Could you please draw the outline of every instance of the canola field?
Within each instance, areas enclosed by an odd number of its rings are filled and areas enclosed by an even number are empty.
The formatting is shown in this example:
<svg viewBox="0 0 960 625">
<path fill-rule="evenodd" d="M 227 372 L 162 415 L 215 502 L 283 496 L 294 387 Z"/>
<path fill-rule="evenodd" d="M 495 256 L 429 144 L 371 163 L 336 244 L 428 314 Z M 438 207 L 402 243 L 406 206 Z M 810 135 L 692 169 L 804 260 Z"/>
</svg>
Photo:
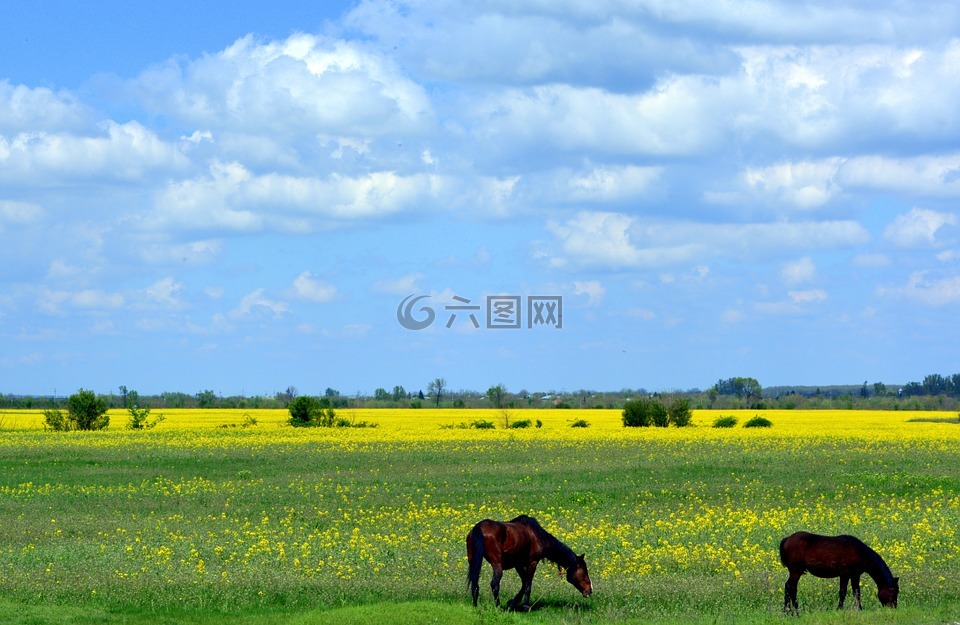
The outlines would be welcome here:
<svg viewBox="0 0 960 625">
<path fill-rule="evenodd" d="M 588 560 L 595 593 L 585 600 L 545 562 L 535 578 L 532 597 L 542 619 L 565 622 L 575 613 L 579 622 L 656 621 L 665 618 L 780 619 L 786 575 L 776 556 L 779 539 L 795 530 L 855 534 L 877 550 L 900 579 L 900 607 L 944 621 L 960 614 L 960 542 L 960 425 L 956 413 L 841 411 L 695 411 L 692 428 L 623 428 L 618 410 L 340 410 L 337 415 L 375 428 L 291 428 L 282 410 L 154 410 L 166 417 L 153 431 L 124 430 L 125 412 L 111 411 L 111 427 L 101 432 L 46 433 L 40 412 L 0 411 L 0 600 L 24 605 L 91 606 L 111 611 L 242 614 L 264 610 L 311 610 L 415 600 L 468 605 L 464 538 L 480 518 L 507 519 L 527 513 Z M 837 581 L 803 577 L 798 596 L 805 613 L 830 612 L 837 604 Z M 862 581 L 864 610 L 880 611 L 873 582 L 866 576 Z M 758 413 L 774 423 L 770 429 L 745 429 L 739 425 Z M 728 430 L 709 427 L 719 415 L 736 415 L 740 424 Z M 481 576 L 481 610 L 491 605 L 487 567 Z M 510 571 L 504 576 L 502 596 L 509 599 L 520 584 Z M 505 421 L 531 420 L 529 429 L 505 428 Z M 494 423 L 493 430 L 464 427 L 479 419 Z M 590 427 L 570 427 L 584 419 Z"/>
</svg>

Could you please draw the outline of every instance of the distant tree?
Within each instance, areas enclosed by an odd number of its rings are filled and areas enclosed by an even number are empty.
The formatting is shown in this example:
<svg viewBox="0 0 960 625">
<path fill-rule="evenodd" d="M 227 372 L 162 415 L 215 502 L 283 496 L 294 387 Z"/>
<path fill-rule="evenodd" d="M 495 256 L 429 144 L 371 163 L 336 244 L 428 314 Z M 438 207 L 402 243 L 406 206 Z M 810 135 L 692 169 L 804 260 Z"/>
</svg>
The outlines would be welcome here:
<svg viewBox="0 0 960 625">
<path fill-rule="evenodd" d="M 108 409 L 106 399 L 99 397 L 92 391 L 81 389 L 76 393 L 67 398 L 67 412 L 65 416 L 60 409 L 49 409 L 44 411 L 46 426 L 57 431 L 80 430 L 98 430 L 106 428 L 109 424 L 109 417 L 106 413 Z"/>
<path fill-rule="evenodd" d="M 325 391 L 324 396 L 328 398 L 333 398 L 338 397 L 340 396 L 340 392 L 332 388 L 328 387 Z"/>
<path fill-rule="evenodd" d="M 379 387 L 374 391 L 374 399 L 378 401 L 386 401 L 390 400 L 392 396 L 390 394 L 385 388 Z"/>
<path fill-rule="evenodd" d="M 293 399 L 288 406 L 288 411 L 290 415 L 288 422 L 295 427 L 313 426 L 320 425 L 324 422 L 326 417 L 325 410 L 323 403 L 315 397 L 302 395 Z"/>
<path fill-rule="evenodd" d="M 211 390 L 204 390 L 196 394 L 197 401 L 199 408 L 207 408 L 214 407 L 217 402 L 217 395 Z"/>
<path fill-rule="evenodd" d="M 652 417 L 650 413 L 651 400 L 646 398 L 641 397 L 626 401 L 622 412 L 622 422 L 625 427 L 649 427 L 652 423 Z"/>
<path fill-rule="evenodd" d="M 670 423 L 672 423 L 678 427 L 685 427 L 691 424 L 692 416 L 692 412 L 690 406 L 690 402 L 686 397 L 676 396 L 671 401 L 667 409 Z"/>
<path fill-rule="evenodd" d="M 436 407 L 439 407 L 443 392 L 446 387 L 446 382 L 444 378 L 438 378 L 428 383 L 428 395 L 434 395 Z"/>
<path fill-rule="evenodd" d="M 659 399 L 651 401 L 650 410 L 650 415 L 654 426 L 659 427 L 667 427 L 669 424 L 669 414 L 667 409 Z"/>
<path fill-rule="evenodd" d="M 506 386 L 500 384 L 490 387 L 487 391 L 486 396 L 491 402 L 496 409 L 503 409 L 503 403 L 507 393 Z"/>
<path fill-rule="evenodd" d="M 762 394 L 762 387 L 756 379 L 747 377 L 736 377 L 725 380 L 720 380 L 713 387 L 719 395 L 733 395 L 738 397 L 739 399 L 747 401 L 754 398 L 760 398 Z"/>
<path fill-rule="evenodd" d="M 394 386 L 392 391 L 393 401 L 398 402 L 406 397 L 407 394 L 403 386 L 399 385 Z"/>
</svg>

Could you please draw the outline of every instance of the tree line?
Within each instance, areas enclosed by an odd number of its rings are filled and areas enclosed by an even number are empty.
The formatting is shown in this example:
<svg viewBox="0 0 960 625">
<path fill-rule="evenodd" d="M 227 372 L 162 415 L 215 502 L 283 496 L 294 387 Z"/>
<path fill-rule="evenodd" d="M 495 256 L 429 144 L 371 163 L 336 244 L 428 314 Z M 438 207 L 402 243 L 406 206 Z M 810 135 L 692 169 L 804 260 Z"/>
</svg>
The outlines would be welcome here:
<svg viewBox="0 0 960 625">
<path fill-rule="evenodd" d="M 401 385 L 377 387 L 372 394 L 356 393 L 348 396 L 329 386 L 317 397 L 333 408 L 413 408 L 438 407 L 467 408 L 594 408 L 621 409 L 630 399 L 681 396 L 687 399 L 693 409 L 871 409 L 894 410 L 960 410 L 960 375 L 929 374 L 920 381 L 899 385 L 890 385 L 878 382 L 853 385 L 763 387 L 755 377 L 733 377 L 719 380 L 708 389 L 676 390 L 664 393 L 639 387 L 608 391 L 581 389 L 573 391 L 509 391 L 503 383 L 492 386 L 484 392 L 471 390 L 452 390 L 442 376 L 428 381 L 423 390 L 410 391 Z M 194 393 L 174 392 L 146 395 L 122 385 L 114 391 L 97 395 L 108 409 L 128 409 L 132 406 L 142 409 L 207 408 L 236 409 L 286 409 L 297 397 L 305 395 L 292 385 L 271 395 L 222 395 L 208 388 Z M 0 394 L 0 408 L 65 410 L 70 396 L 57 396 Z"/>
</svg>

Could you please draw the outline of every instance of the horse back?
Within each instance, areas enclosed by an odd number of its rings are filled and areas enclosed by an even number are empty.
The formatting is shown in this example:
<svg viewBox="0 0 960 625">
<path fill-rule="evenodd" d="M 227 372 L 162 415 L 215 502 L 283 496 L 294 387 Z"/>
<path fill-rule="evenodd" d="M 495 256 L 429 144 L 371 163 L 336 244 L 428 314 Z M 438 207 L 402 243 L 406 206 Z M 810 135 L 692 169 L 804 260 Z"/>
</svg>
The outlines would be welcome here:
<svg viewBox="0 0 960 625">
<path fill-rule="evenodd" d="M 815 576 L 827 578 L 855 574 L 864 570 L 864 544 L 853 536 L 825 536 L 804 532 L 797 532 L 781 540 L 780 548 L 780 558 L 783 565 L 790 571 L 809 572 Z"/>
</svg>

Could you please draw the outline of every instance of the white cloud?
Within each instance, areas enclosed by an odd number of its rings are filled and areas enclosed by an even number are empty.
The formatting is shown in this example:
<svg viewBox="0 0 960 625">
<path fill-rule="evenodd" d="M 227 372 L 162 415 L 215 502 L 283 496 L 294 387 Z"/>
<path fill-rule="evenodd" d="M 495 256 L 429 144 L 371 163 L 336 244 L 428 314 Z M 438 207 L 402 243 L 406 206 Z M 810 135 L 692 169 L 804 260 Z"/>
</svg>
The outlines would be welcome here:
<svg viewBox="0 0 960 625">
<path fill-rule="evenodd" d="M 136 82 L 142 96 L 154 109 L 206 128 L 235 130 L 246 133 L 277 134 L 287 137 L 324 133 L 350 136 L 391 135 L 419 132 L 432 117 L 429 102 L 421 86 L 406 77 L 393 61 L 358 42 L 335 41 L 307 34 L 295 34 L 282 41 L 258 42 L 251 35 L 241 38 L 222 51 L 180 65 L 176 60 L 143 73 Z"/>
<path fill-rule="evenodd" d="M 955 226 L 958 222 L 956 215 L 919 208 L 913 208 L 907 213 L 897 216 L 891 224 L 885 229 L 885 237 L 897 246 L 909 248 L 935 248 L 945 243 L 937 234 L 947 226 Z"/>
<path fill-rule="evenodd" d="M 826 292 L 820 289 L 808 289 L 810 290 L 794 291 L 788 291 L 788 294 L 791 300 L 797 303 L 803 303 L 820 302 L 825 300 L 829 297 Z"/>
<path fill-rule="evenodd" d="M 834 158 L 816 162 L 807 161 L 797 162 L 787 162 L 760 168 L 748 168 L 743 174 L 746 184 L 750 191 L 769 202 L 784 203 L 804 209 L 817 208 L 827 203 L 835 197 L 840 190 L 833 180 L 842 159 Z"/>
<path fill-rule="evenodd" d="M 803 258 L 785 263 L 781 269 L 780 275 L 787 284 L 793 285 L 811 281 L 816 275 L 816 265 L 810 257 L 803 257 Z"/>
<path fill-rule="evenodd" d="M 4 200 L 0 199 L 0 231 L 5 224 L 22 225 L 38 221 L 43 216 L 44 212 L 40 206 L 31 202 Z"/>
<path fill-rule="evenodd" d="M 184 168 L 187 164 L 187 159 L 176 146 L 164 142 L 152 131 L 135 121 L 123 124 L 105 122 L 105 132 L 95 136 L 80 136 L 72 134 L 56 134 L 43 131 L 17 134 L 11 138 L 0 136 L 0 179 L 12 184 L 40 184 L 48 186 L 55 181 L 86 180 L 107 180 L 134 181 L 143 179 L 149 174 L 157 171 L 168 172 Z"/>
<path fill-rule="evenodd" d="M 786 254 L 796 250 L 827 249 L 841 249 L 861 245 L 869 240 L 869 234 L 860 224 L 850 221 L 833 221 L 788 223 L 719 224 L 684 222 L 656 222 L 618 213 L 600 212 L 582 212 L 564 223 L 549 221 L 546 227 L 560 243 L 560 252 L 544 252 L 551 265 L 561 267 L 570 264 L 605 267 L 610 269 L 662 267 L 687 263 L 699 263 L 708 258 L 724 257 L 748 260 Z"/>
<path fill-rule="evenodd" d="M 573 288 L 574 295 L 586 295 L 588 305 L 593 306 L 599 305 L 602 301 L 607 291 L 598 280 L 593 280 L 589 281 L 574 281 Z"/>
<path fill-rule="evenodd" d="M 899 287 L 881 287 L 877 291 L 880 295 L 916 301 L 931 306 L 940 306 L 960 302 L 960 276 L 952 276 L 935 279 L 928 279 L 926 271 L 919 271 L 911 274 L 906 285 Z"/>
<path fill-rule="evenodd" d="M 183 290 L 183 284 L 176 281 L 171 277 L 165 277 L 145 289 L 145 293 L 150 300 L 169 308 L 180 308 L 185 304 L 177 297 Z"/>
<path fill-rule="evenodd" d="M 636 154 L 679 155 L 699 153 L 712 148 L 721 140 L 721 128 L 714 105 L 721 94 L 711 93 L 712 98 L 704 97 L 701 79 L 696 77 L 673 77 L 644 94 L 611 93 L 592 87 L 583 88 L 560 84 L 539 86 L 524 90 L 508 90 L 475 105 L 473 115 L 481 120 L 481 132 L 485 141 L 507 144 L 522 143 L 572 151 L 588 150 L 611 154 Z"/>
<path fill-rule="evenodd" d="M 313 278 L 309 271 L 305 271 L 296 278 L 293 283 L 294 291 L 299 298 L 322 303 L 329 302 L 337 296 L 337 290 L 335 286 L 323 281 Z"/>
<path fill-rule="evenodd" d="M 159 193 L 147 222 L 150 227 L 161 228 L 170 227 L 188 230 L 209 230 L 252 232 L 267 230 L 300 233 L 323 230 L 340 223 L 373 219 L 405 211 L 417 210 L 436 205 L 438 198 L 445 194 L 445 183 L 442 178 L 427 174 L 403 176 L 390 172 L 373 172 L 352 177 L 334 174 L 324 179 L 271 173 L 256 175 L 242 164 L 213 162 L 209 175 L 171 183 Z"/>
<path fill-rule="evenodd" d="M 32 88 L 22 85 L 12 85 L 6 80 L 0 80 L 0 134 L 9 133 L 16 135 L 22 132 L 28 133 L 40 131 L 54 132 L 81 128 L 87 123 L 90 113 L 87 107 L 79 102 L 75 96 L 65 91 L 56 93 L 44 87 Z"/>
<path fill-rule="evenodd" d="M 256 315 L 262 315 L 267 314 L 277 319 L 290 310 L 284 302 L 268 299 L 264 294 L 264 289 L 260 288 L 244 296 L 239 303 L 237 307 L 230 311 L 229 316 L 234 319 Z"/>
<path fill-rule="evenodd" d="M 422 274 L 414 272 L 395 279 L 376 281 L 373 285 L 374 292 L 396 295 L 406 296 L 411 294 L 420 293 L 422 290 L 420 283 L 424 276 Z"/>
<path fill-rule="evenodd" d="M 643 167 L 628 165 L 624 166 L 602 166 L 592 167 L 567 178 L 567 198 L 572 201 L 598 201 L 602 202 L 619 201 L 639 198 L 650 191 L 651 187 L 658 181 L 663 172 L 664 167 Z"/>
</svg>

